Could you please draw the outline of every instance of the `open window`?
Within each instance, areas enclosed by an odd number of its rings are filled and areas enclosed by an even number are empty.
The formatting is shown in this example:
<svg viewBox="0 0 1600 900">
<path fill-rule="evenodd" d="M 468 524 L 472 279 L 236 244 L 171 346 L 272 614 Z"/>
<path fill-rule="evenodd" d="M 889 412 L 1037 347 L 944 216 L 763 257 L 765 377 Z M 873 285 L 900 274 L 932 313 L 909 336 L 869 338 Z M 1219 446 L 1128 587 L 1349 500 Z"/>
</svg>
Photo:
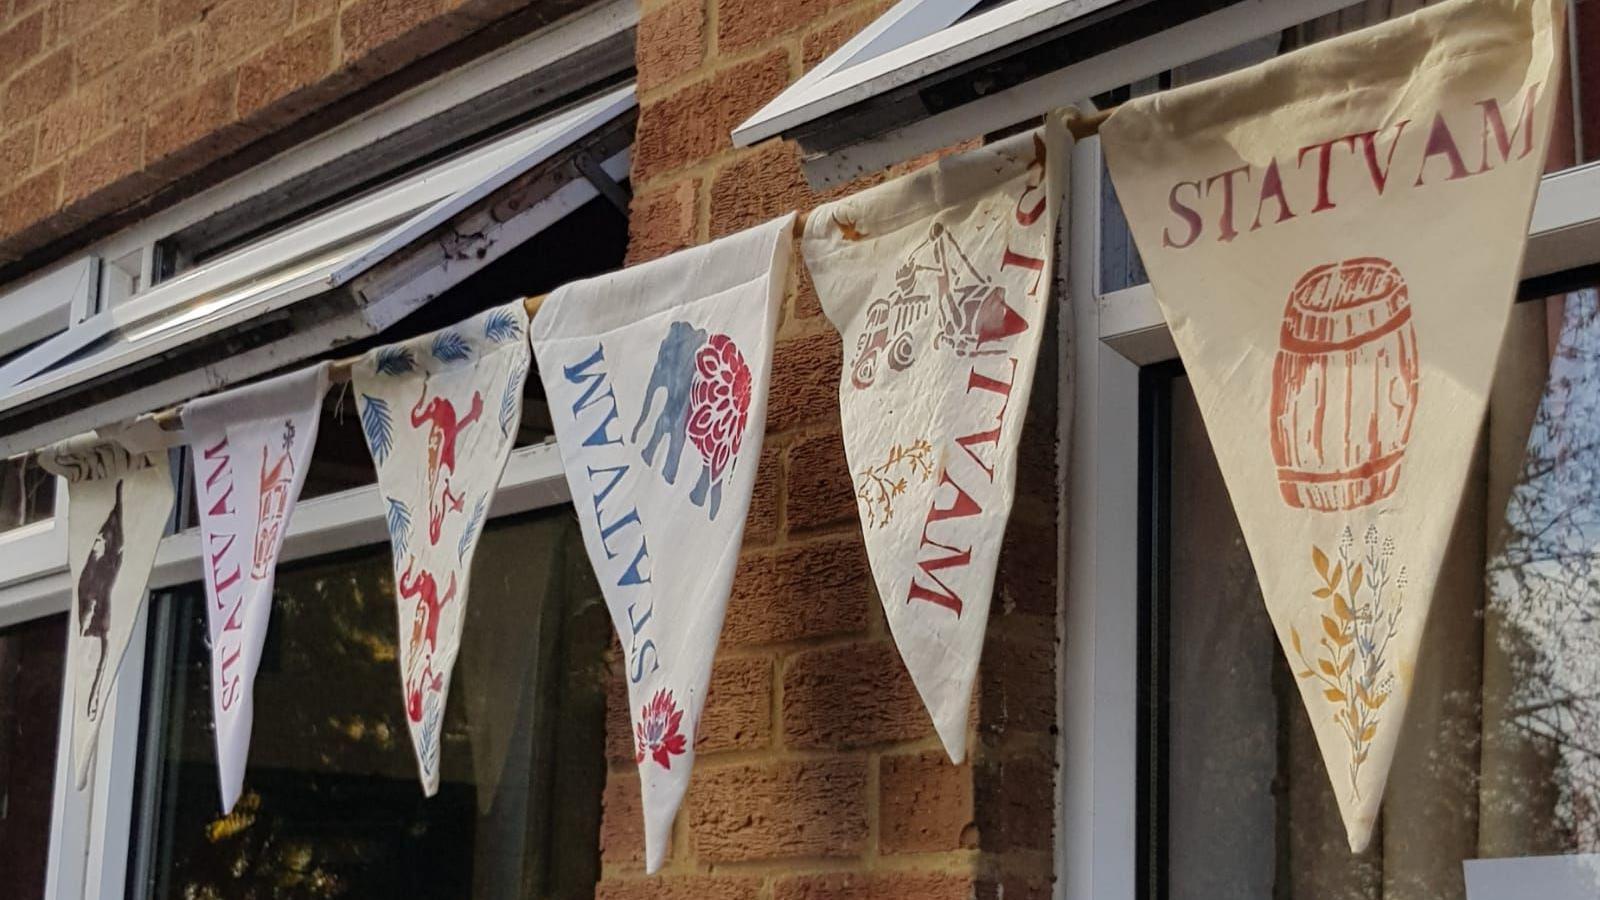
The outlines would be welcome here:
<svg viewBox="0 0 1600 900">
<path fill-rule="evenodd" d="M 631 85 L 589 99 L 304 219 L 133 294 L 1 366 L 0 454 L 24 450 L 137 413 L 250 379 L 380 332 L 597 196 L 627 203 L 620 182 L 627 178 L 635 108 Z"/>
</svg>

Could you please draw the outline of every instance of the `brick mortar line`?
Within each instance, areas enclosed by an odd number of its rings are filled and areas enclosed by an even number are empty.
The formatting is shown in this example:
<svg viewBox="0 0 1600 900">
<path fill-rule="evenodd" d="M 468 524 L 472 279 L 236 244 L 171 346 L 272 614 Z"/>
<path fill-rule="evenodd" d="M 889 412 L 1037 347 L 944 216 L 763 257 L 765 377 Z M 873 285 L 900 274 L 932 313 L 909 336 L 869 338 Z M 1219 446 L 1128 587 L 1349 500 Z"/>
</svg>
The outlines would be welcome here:
<svg viewBox="0 0 1600 900">
<path fill-rule="evenodd" d="M 843 749 L 821 749 L 778 747 L 730 749 L 696 754 L 696 772 L 707 770 L 717 771 L 770 763 L 811 763 L 845 761 L 855 759 L 864 760 L 872 754 L 897 757 L 923 754 L 935 750 L 943 752 L 943 748 L 936 735 L 931 733 L 924 737 L 901 741 L 864 745 Z M 637 766 L 630 760 L 617 760 L 607 759 L 607 777 L 626 777 L 638 772 Z"/>
<path fill-rule="evenodd" d="M 838 874 L 861 875 L 941 874 L 978 876 L 983 852 L 974 848 L 920 853 L 895 854 L 879 858 L 882 865 L 867 869 L 860 867 L 864 860 L 861 855 L 773 857 L 743 860 L 706 860 L 695 866 L 681 869 L 674 865 L 665 866 L 656 876 L 645 876 L 641 862 L 615 862 L 602 864 L 602 880 L 649 880 L 669 875 L 714 877 L 718 876 L 783 878 Z M 613 874 L 623 878 L 610 879 Z"/>
</svg>

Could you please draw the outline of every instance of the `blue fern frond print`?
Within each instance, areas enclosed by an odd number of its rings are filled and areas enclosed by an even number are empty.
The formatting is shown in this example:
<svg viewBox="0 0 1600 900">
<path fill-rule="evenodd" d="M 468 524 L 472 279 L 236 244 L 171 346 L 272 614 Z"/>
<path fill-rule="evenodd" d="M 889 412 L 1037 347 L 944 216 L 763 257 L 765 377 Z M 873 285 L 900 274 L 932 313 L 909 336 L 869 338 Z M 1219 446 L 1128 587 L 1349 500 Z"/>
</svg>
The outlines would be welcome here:
<svg viewBox="0 0 1600 900">
<path fill-rule="evenodd" d="M 447 329 L 438 333 L 432 342 L 430 350 L 433 356 L 443 362 L 460 362 L 469 359 L 471 355 L 471 351 L 467 341 L 456 331 Z"/>
<path fill-rule="evenodd" d="M 414 371 L 416 364 L 413 353 L 408 347 L 400 346 L 388 346 L 376 350 L 375 369 L 378 374 L 389 375 L 399 375 Z"/>
<path fill-rule="evenodd" d="M 486 510 L 488 495 L 484 494 L 479 496 L 472 513 L 461 535 L 458 546 L 458 561 L 464 561 L 465 556 L 472 545 L 481 527 Z"/>
<path fill-rule="evenodd" d="M 521 365 L 511 376 L 502 395 L 498 419 L 503 435 L 509 437 L 516 425 L 520 410 L 519 405 L 522 389 L 528 370 L 527 365 Z"/>
<path fill-rule="evenodd" d="M 411 512 L 405 503 L 394 498 L 386 498 L 388 505 L 386 520 L 392 543 L 397 553 L 405 553 L 408 545 L 411 525 Z"/>
<path fill-rule="evenodd" d="M 386 401 L 362 393 L 360 407 L 360 418 L 365 437 L 375 461 L 380 465 L 384 463 L 393 446 L 393 422 L 391 413 Z"/>
<path fill-rule="evenodd" d="M 502 343 L 520 337 L 520 328 L 516 316 L 509 310 L 503 308 L 492 311 L 485 319 L 485 338 L 495 343 Z"/>
</svg>

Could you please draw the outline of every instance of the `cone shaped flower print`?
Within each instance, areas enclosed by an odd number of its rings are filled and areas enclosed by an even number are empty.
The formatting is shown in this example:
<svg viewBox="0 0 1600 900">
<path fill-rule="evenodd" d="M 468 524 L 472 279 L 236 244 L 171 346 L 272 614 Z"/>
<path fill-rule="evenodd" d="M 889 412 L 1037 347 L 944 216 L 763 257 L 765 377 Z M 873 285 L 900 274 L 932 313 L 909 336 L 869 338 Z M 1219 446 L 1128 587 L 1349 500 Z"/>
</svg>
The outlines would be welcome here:
<svg viewBox="0 0 1600 900">
<path fill-rule="evenodd" d="M 869 559 L 894 639 L 948 753 L 956 762 L 965 758 L 968 710 L 987 623 L 1000 545 L 1013 500 L 1017 449 L 1049 303 L 1056 216 L 1063 193 L 1062 165 L 1070 151 L 1070 137 L 1056 115 L 1043 128 L 967 153 L 815 210 L 807 222 L 803 251 L 825 312 L 841 335 L 846 354 L 839 389 L 843 436 Z"/>
<path fill-rule="evenodd" d="M 530 335 L 586 546 L 623 648 L 629 708 L 643 800 L 647 871 L 659 870 L 667 853 L 671 826 L 688 784 L 698 726 L 745 524 L 765 427 L 766 395 L 779 302 L 786 281 L 792 216 L 654 262 L 564 287 L 547 298 Z"/>
<path fill-rule="evenodd" d="M 1112 179 L 1196 394 L 1282 646 L 1296 675 L 1354 851 L 1371 840 L 1410 694 L 1427 615 L 1480 426 L 1517 279 L 1559 86 L 1564 4 L 1549 0 L 1453 0 L 1228 76 L 1128 103 L 1101 127 L 1101 138 Z"/>
<path fill-rule="evenodd" d="M 431 334 L 368 352 L 353 368 L 353 383 L 362 429 L 377 469 L 394 559 L 401 689 L 405 713 L 426 795 L 438 792 L 445 703 L 461 638 L 473 554 L 517 433 L 530 354 L 526 344 L 527 316 L 520 300 Z"/>
</svg>

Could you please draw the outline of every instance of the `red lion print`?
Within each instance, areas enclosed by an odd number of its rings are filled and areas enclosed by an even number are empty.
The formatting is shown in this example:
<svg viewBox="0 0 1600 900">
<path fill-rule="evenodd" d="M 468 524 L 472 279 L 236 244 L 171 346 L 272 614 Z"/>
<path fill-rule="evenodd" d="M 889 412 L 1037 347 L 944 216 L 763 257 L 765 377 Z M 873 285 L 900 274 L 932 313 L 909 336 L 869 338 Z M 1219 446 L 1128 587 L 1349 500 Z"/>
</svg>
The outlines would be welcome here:
<svg viewBox="0 0 1600 900">
<path fill-rule="evenodd" d="M 687 427 L 688 436 L 703 458 L 706 465 L 690 498 L 698 505 L 704 502 L 708 487 L 712 493 L 710 513 L 713 519 L 720 504 L 720 491 L 723 474 L 740 451 L 751 399 L 752 376 L 741 352 L 732 339 L 724 334 L 714 334 L 696 354 Z"/>
<path fill-rule="evenodd" d="M 443 521 L 448 511 L 462 512 L 464 497 L 451 491 L 449 479 L 454 472 L 457 439 L 461 432 L 480 419 L 483 409 L 481 393 L 474 392 L 468 414 L 458 419 L 453 402 L 439 395 L 428 401 L 425 384 L 423 392 L 410 414 L 411 427 L 420 428 L 425 424 L 429 426 L 427 471 L 430 509 L 429 534 L 431 543 L 438 544 Z"/>
<path fill-rule="evenodd" d="M 1418 348 L 1407 284 L 1398 269 L 1387 260 L 1368 257 L 1316 266 L 1300 278 L 1289 294 L 1274 364 L 1269 428 L 1270 444 L 1283 500 L 1290 507 L 1332 512 L 1356 509 L 1385 499 L 1396 489 L 1419 398 Z"/>
<path fill-rule="evenodd" d="M 676 709 L 671 690 L 661 689 L 641 708 L 639 721 L 636 725 L 636 764 L 642 764 L 647 755 L 664 769 L 670 770 L 672 756 L 685 754 L 687 747 L 687 737 L 680 733 L 683 711 Z"/>
<path fill-rule="evenodd" d="M 405 658 L 408 671 L 407 688 L 407 712 L 412 721 L 420 721 L 422 714 L 422 697 L 424 690 L 437 691 L 442 689 L 442 676 L 432 674 L 432 661 L 436 646 L 436 640 L 443 609 L 454 597 L 456 592 L 456 580 L 453 571 L 444 595 L 440 597 L 434 576 L 425 570 L 412 577 L 415 559 L 411 559 L 399 582 L 399 594 L 404 600 L 416 599 L 412 631 Z M 415 666 L 421 653 L 422 666 Z"/>
</svg>

